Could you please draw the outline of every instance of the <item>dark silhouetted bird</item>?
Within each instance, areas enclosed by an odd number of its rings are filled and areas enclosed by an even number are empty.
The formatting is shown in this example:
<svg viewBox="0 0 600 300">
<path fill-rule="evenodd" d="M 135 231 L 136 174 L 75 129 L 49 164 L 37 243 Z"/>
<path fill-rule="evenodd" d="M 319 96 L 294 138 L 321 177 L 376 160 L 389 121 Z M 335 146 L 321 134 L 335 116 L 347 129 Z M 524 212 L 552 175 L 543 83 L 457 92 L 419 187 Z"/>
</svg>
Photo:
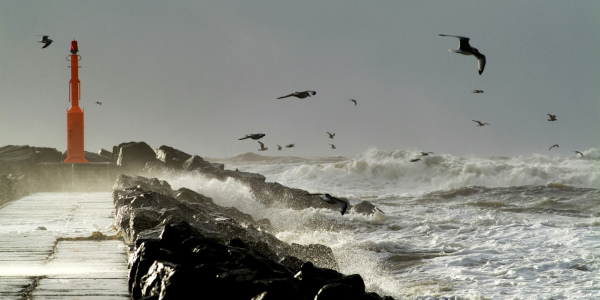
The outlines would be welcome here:
<svg viewBox="0 0 600 300">
<path fill-rule="evenodd" d="M 547 115 L 551 118 L 549 119 L 547 120 L 549 121 L 556 121 L 557 119 L 556 120 L 556 115 L 549 114 Z"/>
<path fill-rule="evenodd" d="M 422 156 L 428 156 L 430 154 L 435 154 L 432 152 L 420 152 Z"/>
<path fill-rule="evenodd" d="M 42 49 L 47 47 L 54 41 L 50 39 L 49 39 L 47 35 L 43 35 L 45 36 L 42 36 L 42 40 L 38 42 L 43 43 L 44 43 L 44 47 L 43 45 Z"/>
<path fill-rule="evenodd" d="M 443 34 L 438 34 L 441 36 L 448 36 L 455 37 L 459 39 L 459 49 L 449 49 L 449 51 L 453 53 L 457 53 L 465 55 L 472 55 L 476 57 L 478 61 L 478 66 L 479 74 L 481 75 L 484 69 L 486 62 L 486 57 L 480 53 L 478 49 L 470 46 L 469 42 L 470 38 L 462 36 L 447 35 Z"/>
<path fill-rule="evenodd" d="M 101 105 L 102 105 L 102 102 L 96 101 L 96 104 Z"/>
<path fill-rule="evenodd" d="M 552 148 L 556 147 L 559 148 L 559 145 L 557 144 L 552 145 L 549 149 L 549 152 Z"/>
<path fill-rule="evenodd" d="M 475 120 L 471 120 L 473 121 L 479 124 L 476 126 L 482 126 L 489 125 L 489 123 L 483 123 L 479 121 Z"/>
<path fill-rule="evenodd" d="M 348 203 L 338 198 L 334 197 L 329 194 L 323 194 L 317 193 L 319 194 L 308 194 L 306 195 L 316 196 L 324 196 L 324 198 L 320 197 L 320 199 L 328 203 L 332 204 L 336 204 L 340 205 L 340 211 L 342 215 L 344 215 L 347 209 Z"/>
<path fill-rule="evenodd" d="M 289 144 L 284 147 L 288 148 L 291 148 L 295 147 L 295 144 Z"/>
<path fill-rule="evenodd" d="M 413 162 L 417 162 L 421 160 L 420 158 L 414 158 L 416 159 L 411 159 L 410 162 L 412 163 Z"/>
<path fill-rule="evenodd" d="M 350 101 L 354 103 L 356 107 L 357 103 L 357 100 L 353 99 L 349 99 L 348 101 Z"/>
<path fill-rule="evenodd" d="M 295 97 L 303 99 L 304 98 L 311 97 L 311 95 L 316 95 L 316 92 L 314 91 L 305 91 L 301 92 L 296 92 L 289 94 L 285 96 L 278 97 L 277 99 L 281 99 L 289 97 Z"/>
<path fill-rule="evenodd" d="M 329 136 L 330 139 L 333 139 L 335 135 L 335 133 L 331 134 L 333 133 L 326 132 Z"/>
<path fill-rule="evenodd" d="M 579 151 L 574 151 L 575 153 L 580 155 L 583 156 L 585 155 L 581 152 Z"/>
<path fill-rule="evenodd" d="M 484 93 L 484 91 L 482 90 L 473 90 L 472 93 Z"/>
<path fill-rule="evenodd" d="M 255 134 L 248 134 L 244 137 L 239 139 L 239 140 L 243 140 L 249 138 L 256 140 L 257 140 L 265 136 L 265 134 L 259 133 Z"/>
<path fill-rule="evenodd" d="M 336 149 L 336 146 L 333 144 L 328 144 L 331 145 L 331 149 Z"/>
</svg>

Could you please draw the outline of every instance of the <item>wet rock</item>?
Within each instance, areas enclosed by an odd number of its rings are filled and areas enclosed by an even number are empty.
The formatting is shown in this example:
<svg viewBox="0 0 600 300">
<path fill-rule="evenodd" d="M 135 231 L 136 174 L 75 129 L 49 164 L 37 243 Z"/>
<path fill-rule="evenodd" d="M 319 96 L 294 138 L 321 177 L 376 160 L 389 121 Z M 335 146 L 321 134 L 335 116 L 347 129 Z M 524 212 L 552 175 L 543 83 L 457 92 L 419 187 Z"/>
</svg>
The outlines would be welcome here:
<svg viewBox="0 0 600 300">
<path fill-rule="evenodd" d="M 382 211 L 374 205 L 371 203 L 367 201 L 363 201 L 351 208 L 351 211 L 362 214 L 369 215 L 373 214 L 377 212 L 383 214 L 383 211 Z"/>
<path fill-rule="evenodd" d="M 180 299 L 199 293 L 198 284 L 202 284 L 201 294 L 226 299 L 314 299 L 319 292 L 322 297 L 340 297 L 352 291 L 354 296 L 359 295 L 365 299 L 377 299 L 364 292 L 364 283 L 359 275 L 345 275 L 336 271 L 337 265 L 330 248 L 322 245 L 290 245 L 279 240 L 264 230 L 257 230 L 268 226 L 267 220 L 258 221 L 234 208 L 217 206 L 210 198 L 184 187 L 175 191 L 164 181 L 137 176 L 120 175 L 113 192 L 117 223 L 125 239 L 133 248 L 129 263 L 128 286 L 133 299 Z M 161 190 L 161 194 L 144 188 Z"/>
</svg>

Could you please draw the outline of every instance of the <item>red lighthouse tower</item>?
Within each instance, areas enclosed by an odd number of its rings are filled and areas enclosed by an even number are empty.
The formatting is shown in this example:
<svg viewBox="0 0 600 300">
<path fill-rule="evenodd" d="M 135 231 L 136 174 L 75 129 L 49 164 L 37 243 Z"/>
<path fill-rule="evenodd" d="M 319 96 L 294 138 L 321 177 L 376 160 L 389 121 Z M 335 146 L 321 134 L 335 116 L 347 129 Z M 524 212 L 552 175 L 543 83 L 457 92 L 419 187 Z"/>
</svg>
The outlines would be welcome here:
<svg viewBox="0 0 600 300">
<path fill-rule="evenodd" d="M 67 158 L 62 162 L 67 163 L 88 163 L 84 156 L 84 115 L 83 110 L 79 107 L 80 91 L 80 82 L 78 76 L 78 62 L 81 57 L 77 54 L 78 50 L 77 41 L 73 40 L 71 43 L 71 55 L 67 56 L 67 60 L 71 60 L 71 73 L 69 102 L 71 102 L 71 106 L 67 112 Z"/>
</svg>

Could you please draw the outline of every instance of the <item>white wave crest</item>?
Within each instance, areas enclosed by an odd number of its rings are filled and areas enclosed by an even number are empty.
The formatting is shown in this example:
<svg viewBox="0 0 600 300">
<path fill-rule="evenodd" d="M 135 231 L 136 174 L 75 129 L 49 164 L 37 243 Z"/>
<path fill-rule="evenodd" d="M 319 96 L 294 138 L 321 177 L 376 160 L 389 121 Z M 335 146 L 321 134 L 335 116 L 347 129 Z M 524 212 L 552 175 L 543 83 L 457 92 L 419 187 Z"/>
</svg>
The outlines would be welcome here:
<svg viewBox="0 0 600 300">
<path fill-rule="evenodd" d="M 398 151 L 387 152 L 376 149 L 371 149 L 350 160 L 328 163 L 307 163 L 298 165 L 281 173 L 270 175 L 267 179 L 287 185 L 313 190 L 327 190 L 346 196 L 361 196 L 389 194 L 400 195 L 407 193 L 452 189 L 470 186 L 500 187 L 517 186 L 544 186 L 550 184 L 561 184 L 575 187 L 600 188 L 600 162 L 593 157 L 600 156 L 599 150 L 591 149 L 583 152 L 585 156 L 553 157 L 537 154 L 529 156 L 490 158 L 462 158 L 444 154 L 431 154 L 425 157 L 418 151 Z M 411 162 L 415 157 L 421 160 Z M 364 190 L 363 195 L 356 190 Z"/>
</svg>

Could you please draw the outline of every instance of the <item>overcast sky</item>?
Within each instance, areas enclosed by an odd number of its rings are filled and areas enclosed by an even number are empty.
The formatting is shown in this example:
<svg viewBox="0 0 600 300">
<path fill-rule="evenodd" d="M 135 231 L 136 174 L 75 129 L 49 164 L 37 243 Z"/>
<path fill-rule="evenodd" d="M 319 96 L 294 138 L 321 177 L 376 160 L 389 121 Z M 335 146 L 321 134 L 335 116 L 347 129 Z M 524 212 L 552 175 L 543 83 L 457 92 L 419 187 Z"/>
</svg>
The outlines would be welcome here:
<svg viewBox="0 0 600 300">
<path fill-rule="evenodd" d="M 249 151 L 268 155 L 320 156 L 339 155 L 353 157 L 372 147 L 387 151 L 413 150 L 482 157 L 541 154 L 571 156 L 574 151 L 600 147 L 600 1 L 259 1 L 76 1 L 0 1 L 0 144 L 43 146 L 66 150 L 66 112 L 70 105 L 68 100 L 70 40 L 77 39 L 80 50 L 81 107 L 85 110 L 85 149 L 94 152 L 123 142 L 144 141 L 154 148 L 165 144 L 199 156 L 226 157 Z M 486 70 L 479 76 L 475 57 L 451 53 L 447 49 L 459 47 L 456 37 L 439 37 L 439 33 L 471 37 L 471 45 L 487 56 Z M 262 140 L 270 150 L 260 153 L 255 140 L 237 140 L 249 133 L 266 133 Z M 304 99 L 276 97 L 303 90 L 316 90 L 316 96 Z M 39 35 L 49 35 L 55 42 L 43 50 Z M 277 145 L 293 144 L 297 147 L 277 152 Z M 479 128 L 472 120 L 487 122 L 491 125 Z M 548 113 L 557 115 L 557 122 L 548 122 Z M 475 89 L 485 90 L 481 95 L 470 92 Z M 325 132 L 337 133 L 332 141 Z M 547 151 L 552 144 L 561 146 Z"/>
</svg>

